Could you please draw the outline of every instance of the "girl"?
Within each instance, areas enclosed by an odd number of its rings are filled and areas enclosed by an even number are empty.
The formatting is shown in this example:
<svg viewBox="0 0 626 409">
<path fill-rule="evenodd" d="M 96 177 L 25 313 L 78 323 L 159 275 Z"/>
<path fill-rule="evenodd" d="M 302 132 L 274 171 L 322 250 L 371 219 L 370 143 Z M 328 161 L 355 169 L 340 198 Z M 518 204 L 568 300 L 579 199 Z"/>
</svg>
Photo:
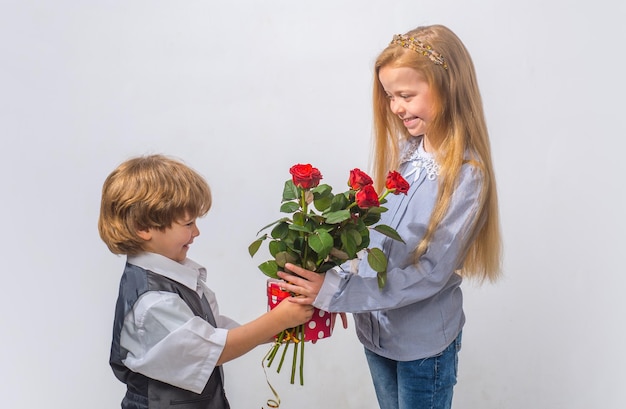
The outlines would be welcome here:
<svg viewBox="0 0 626 409">
<path fill-rule="evenodd" d="M 282 272 L 280 276 L 292 284 L 284 284 L 285 289 L 304 295 L 293 302 L 310 303 L 323 310 L 354 313 L 358 338 L 363 344 L 381 409 L 404 408 L 450 408 L 457 374 L 457 354 L 460 348 L 462 328 L 465 322 L 460 285 L 463 277 L 493 281 L 499 276 L 501 251 L 496 189 L 489 142 L 479 90 L 471 57 L 459 38 L 445 26 L 418 27 L 404 35 L 396 35 L 376 60 L 373 94 L 374 114 L 374 180 L 379 192 L 383 187 L 388 169 L 398 169 L 411 184 L 408 194 L 390 196 L 380 222 L 396 229 L 406 243 L 399 242 L 372 231 L 370 246 L 382 248 L 389 260 L 386 286 L 379 291 L 376 275 L 367 262 L 350 262 L 321 276 L 288 263 L 287 268 L 298 276 Z"/>
</svg>

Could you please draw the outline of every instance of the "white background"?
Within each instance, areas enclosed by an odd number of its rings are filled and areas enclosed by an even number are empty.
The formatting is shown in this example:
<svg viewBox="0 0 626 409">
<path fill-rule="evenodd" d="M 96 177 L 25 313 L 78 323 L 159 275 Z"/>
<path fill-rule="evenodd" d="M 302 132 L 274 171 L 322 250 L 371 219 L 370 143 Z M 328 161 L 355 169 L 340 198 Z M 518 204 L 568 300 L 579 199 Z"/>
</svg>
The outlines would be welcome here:
<svg viewBox="0 0 626 409">
<path fill-rule="evenodd" d="M 368 169 L 371 126 L 372 61 L 394 35 L 423 24 L 444 23 L 462 38 L 474 58 L 491 136 L 500 197 L 505 253 L 505 278 L 496 285 L 464 285 L 467 320 L 454 407 L 458 409 L 623 408 L 626 402 L 624 304 L 626 229 L 624 186 L 624 75 L 625 3 L 606 0 L 584 2 L 527 0 L 523 2 L 442 0 L 192 1 L 0 0 L 0 188 L 2 192 L 0 386 L 3 408 L 118 408 L 124 389 L 108 368 L 112 315 L 124 259 L 110 254 L 98 236 L 96 226 L 102 180 L 122 161 L 137 154 L 162 153 L 179 157 L 206 177 L 214 192 L 214 207 L 200 223 L 201 233 L 189 255 L 209 268 L 209 285 L 217 292 L 222 312 L 244 323 L 265 312 L 264 278 L 255 266 L 265 260 L 261 253 L 251 260 L 246 249 L 261 227 L 277 218 L 282 185 L 294 163 L 313 163 L 336 190 L 343 192 L 350 168 Z M 365 360 L 352 326 L 307 349 L 305 387 L 289 385 L 286 372 L 268 374 L 284 400 L 281 408 L 377 408 Z M 260 407 L 270 395 L 260 363 L 267 349 L 264 345 L 226 366 L 227 392 L 234 408 Z"/>
</svg>

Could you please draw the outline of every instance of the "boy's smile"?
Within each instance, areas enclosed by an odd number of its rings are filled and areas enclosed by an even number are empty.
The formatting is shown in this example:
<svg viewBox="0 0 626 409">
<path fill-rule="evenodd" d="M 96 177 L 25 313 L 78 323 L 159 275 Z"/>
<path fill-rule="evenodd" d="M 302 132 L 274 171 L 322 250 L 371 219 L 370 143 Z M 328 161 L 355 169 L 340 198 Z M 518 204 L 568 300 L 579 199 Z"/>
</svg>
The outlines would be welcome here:
<svg viewBox="0 0 626 409">
<path fill-rule="evenodd" d="M 178 262 L 183 262 L 186 258 L 189 245 L 193 243 L 193 239 L 200 234 L 199 230 L 196 224 L 196 218 L 186 217 L 175 222 L 168 228 L 161 230 L 154 228 L 138 231 L 138 235 L 145 240 L 143 248 L 145 251 L 159 254 Z"/>
</svg>

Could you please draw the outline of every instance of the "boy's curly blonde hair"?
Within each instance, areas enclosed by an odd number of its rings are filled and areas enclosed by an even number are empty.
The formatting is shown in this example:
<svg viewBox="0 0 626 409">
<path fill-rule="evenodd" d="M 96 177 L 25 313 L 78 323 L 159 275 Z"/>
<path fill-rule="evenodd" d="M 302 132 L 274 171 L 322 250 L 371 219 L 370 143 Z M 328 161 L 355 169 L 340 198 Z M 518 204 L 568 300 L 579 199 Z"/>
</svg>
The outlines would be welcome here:
<svg viewBox="0 0 626 409">
<path fill-rule="evenodd" d="M 117 254 L 134 255 L 143 251 L 143 240 L 137 235 L 138 231 L 153 228 L 161 230 L 171 227 L 175 221 L 188 217 L 203 217 L 211 208 L 211 193 L 208 184 L 202 176 L 180 161 L 157 154 L 132 158 L 119 165 L 106 179 L 103 186 L 98 228 L 100 236 L 112 253 Z"/>
</svg>

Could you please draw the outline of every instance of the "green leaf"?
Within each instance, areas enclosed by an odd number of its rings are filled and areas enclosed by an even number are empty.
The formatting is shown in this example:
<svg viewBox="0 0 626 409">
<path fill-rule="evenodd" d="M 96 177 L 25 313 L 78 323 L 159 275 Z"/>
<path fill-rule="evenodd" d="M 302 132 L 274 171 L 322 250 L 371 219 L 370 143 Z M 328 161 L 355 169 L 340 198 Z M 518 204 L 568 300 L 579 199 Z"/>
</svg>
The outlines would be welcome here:
<svg viewBox="0 0 626 409">
<path fill-rule="evenodd" d="M 367 248 L 369 246 L 370 242 L 369 233 L 368 235 L 362 236 L 362 242 L 359 247 L 361 249 Z"/>
<path fill-rule="evenodd" d="M 380 213 L 374 212 L 370 212 L 368 211 L 361 219 L 365 225 L 369 226 L 374 224 L 378 222 L 381 218 Z"/>
<path fill-rule="evenodd" d="M 368 247 L 370 242 L 370 232 L 369 228 L 365 225 L 361 219 L 360 218 L 357 222 L 356 227 L 357 230 L 361 236 L 362 243 L 358 247 L 362 249 Z"/>
<path fill-rule="evenodd" d="M 305 224 L 310 231 L 315 231 L 318 225 L 315 220 L 312 217 L 308 217 Z"/>
<path fill-rule="evenodd" d="M 332 248 L 334 242 L 333 238 L 329 233 L 324 230 L 319 230 L 309 237 L 309 245 L 318 255 L 322 259 L 326 257 Z"/>
<path fill-rule="evenodd" d="M 304 238 L 302 236 L 301 232 L 294 231 L 290 231 L 289 240 L 290 240 L 287 244 L 288 248 L 301 254 L 302 254 L 303 247 L 305 246 Z"/>
<path fill-rule="evenodd" d="M 344 209 L 348 206 L 349 202 L 348 197 L 347 199 L 346 194 L 338 194 L 333 197 L 330 208 L 331 211 L 336 211 Z"/>
<path fill-rule="evenodd" d="M 263 241 L 267 238 L 267 233 L 260 238 L 251 243 L 248 248 L 248 251 L 251 257 L 253 257 L 259 249 Z"/>
<path fill-rule="evenodd" d="M 312 271 L 316 271 L 317 266 L 315 262 L 312 260 L 307 260 L 305 265 L 304 268 L 309 270 Z"/>
<path fill-rule="evenodd" d="M 258 267 L 265 275 L 270 277 L 273 278 L 279 278 L 277 275 L 278 267 L 277 263 L 273 260 L 269 260 L 259 265 Z"/>
<path fill-rule="evenodd" d="M 353 227 L 354 228 L 346 229 L 353 238 L 354 241 L 357 247 L 357 250 L 363 243 L 363 238 L 364 238 L 360 231 L 356 229 Z"/>
<path fill-rule="evenodd" d="M 374 227 L 373 228 L 373 229 L 385 235 L 386 236 L 398 241 L 405 243 L 403 239 L 401 237 L 397 232 L 397 231 L 389 226 L 385 225 L 378 225 Z"/>
<path fill-rule="evenodd" d="M 319 273 L 323 273 L 336 266 L 337 266 L 337 263 L 333 262 L 325 262 L 318 266 L 316 272 Z"/>
<path fill-rule="evenodd" d="M 282 251 L 286 251 L 287 247 L 286 244 L 281 241 L 277 240 L 274 240 L 269 242 L 268 248 L 270 253 L 274 258 L 278 252 Z"/>
<path fill-rule="evenodd" d="M 322 197 L 318 199 L 316 198 L 313 203 L 315 207 L 318 211 L 323 212 L 330 207 L 330 206 L 332 202 L 332 196 L 325 196 L 327 197 Z"/>
<path fill-rule="evenodd" d="M 283 201 L 288 201 L 292 200 L 297 199 L 299 198 L 299 194 L 298 189 L 294 184 L 291 178 L 285 182 L 283 192 Z"/>
<path fill-rule="evenodd" d="M 307 233 L 312 233 L 312 229 L 311 229 L 310 225 L 301 226 L 294 224 L 293 224 L 289 226 L 289 229 L 293 231 L 299 231 Z"/>
<path fill-rule="evenodd" d="M 329 185 L 325 184 L 321 184 L 323 185 L 319 185 L 313 189 L 311 191 L 314 197 L 314 205 L 317 210 L 321 212 L 325 211 L 329 207 L 331 203 L 333 198 L 332 189 Z"/>
<path fill-rule="evenodd" d="M 321 184 L 316 187 L 312 189 L 311 190 L 311 191 L 314 195 L 316 199 L 319 198 L 330 195 L 332 190 L 332 187 L 327 184 Z"/>
<path fill-rule="evenodd" d="M 292 201 L 288 201 L 288 202 L 283 203 L 280 208 L 280 212 L 285 213 L 292 213 L 300 209 L 300 205 L 296 202 Z"/>
<path fill-rule="evenodd" d="M 325 219 L 326 218 L 322 216 L 311 212 L 310 214 L 309 212 L 307 219 L 308 219 L 308 223 L 312 224 L 313 226 L 317 226 L 324 225 Z M 326 224 L 326 229 L 328 230 L 334 228 L 327 225 Z"/>
<path fill-rule="evenodd" d="M 350 218 L 350 211 L 348 210 L 338 210 L 340 211 L 335 211 L 327 213 L 326 216 L 326 223 L 331 224 L 337 224 Z"/>
<path fill-rule="evenodd" d="M 277 266 L 281 267 L 285 268 L 284 267 L 286 263 L 290 263 L 297 264 L 298 258 L 292 254 L 286 251 L 283 251 L 276 254 L 275 259 Z"/>
<path fill-rule="evenodd" d="M 368 249 L 368 254 L 367 258 L 368 262 L 372 269 L 378 272 L 378 273 L 382 273 L 386 271 L 387 267 L 387 261 L 386 257 L 382 251 L 378 248 Z"/>
<path fill-rule="evenodd" d="M 346 261 L 351 258 L 347 253 L 334 247 L 330 250 L 330 255 L 335 258 L 341 261 L 341 262 Z"/>
<path fill-rule="evenodd" d="M 348 255 L 351 258 L 355 257 L 357 250 L 358 245 L 361 241 L 361 237 L 359 233 L 352 229 L 350 230 L 346 230 L 342 231 L 340 237 L 342 244 L 342 248 Z"/>
<path fill-rule="evenodd" d="M 283 239 L 288 236 L 289 228 L 289 224 L 285 222 L 280 222 L 272 229 L 271 233 L 271 237 L 277 239 Z"/>
<path fill-rule="evenodd" d="M 387 275 L 386 272 L 381 272 L 383 273 L 377 273 L 377 280 L 379 289 L 381 289 L 385 287 L 387 279 Z"/>
<path fill-rule="evenodd" d="M 294 221 L 293 219 L 294 224 L 302 226 L 305 224 L 306 220 L 306 216 L 301 212 L 296 212 L 298 213 L 294 213 L 293 217 Z"/>
<path fill-rule="evenodd" d="M 262 231 L 278 223 L 285 222 L 289 220 L 287 217 L 285 217 L 280 219 L 265 226 L 258 231 L 260 232 L 257 232 L 257 235 Z"/>
<path fill-rule="evenodd" d="M 388 209 L 384 207 L 372 207 L 366 210 L 369 213 L 378 214 L 386 212 Z"/>
</svg>

